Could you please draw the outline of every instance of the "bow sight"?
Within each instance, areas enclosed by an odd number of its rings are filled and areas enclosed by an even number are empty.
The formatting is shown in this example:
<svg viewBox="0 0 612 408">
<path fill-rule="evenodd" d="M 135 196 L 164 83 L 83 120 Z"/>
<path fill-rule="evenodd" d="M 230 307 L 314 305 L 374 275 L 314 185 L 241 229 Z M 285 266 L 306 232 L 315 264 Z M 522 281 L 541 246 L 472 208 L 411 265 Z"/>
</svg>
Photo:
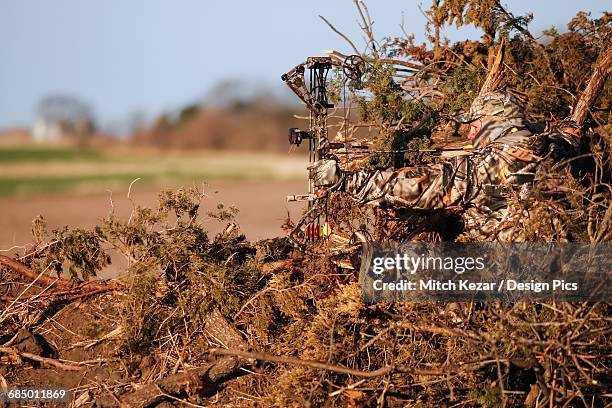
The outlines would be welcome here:
<svg viewBox="0 0 612 408">
<path fill-rule="evenodd" d="M 289 134 L 288 138 L 291 145 L 294 145 L 299 146 L 303 140 L 304 139 L 311 139 L 311 135 L 309 132 L 300 130 L 299 128 L 290 128 L 289 130 Z"/>
<path fill-rule="evenodd" d="M 326 221 L 321 227 L 322 204 L 315 194 L 315 187 L 313 178 L 312 165 L 323 159 L 333 158 L 330 150 L 344 147 L 343 143 L 330 143 L 328 136 L 327 118 L 329 109 L 335 106 L 328 100 L 327 77 L 332 67 L 339 66 L 346 77 L 359 86 L 365 67 L 364 59 L 357 55 L 347 57 L 344 61 L 339 61 L 330 57 L 309 57 L 305 62 L 298 65 L 280 77 L 289 87 L 306 105 L 309 111 L 309 130 L 301 130 L 297 128 L 290 128 L 288 138 L 291 145 L 299 146 L 304 140 L 308 140 L 310 170 L 308 194 L 287 196 L 287 201 L 307 201 L 309 210 L 300 221 L 290 237 L 299 231 L 303 225 L 308 225 L 305 232 L 306 239 L 314 240 L 322 236 L 329 235 L 329 227 Z"/>
</svg>

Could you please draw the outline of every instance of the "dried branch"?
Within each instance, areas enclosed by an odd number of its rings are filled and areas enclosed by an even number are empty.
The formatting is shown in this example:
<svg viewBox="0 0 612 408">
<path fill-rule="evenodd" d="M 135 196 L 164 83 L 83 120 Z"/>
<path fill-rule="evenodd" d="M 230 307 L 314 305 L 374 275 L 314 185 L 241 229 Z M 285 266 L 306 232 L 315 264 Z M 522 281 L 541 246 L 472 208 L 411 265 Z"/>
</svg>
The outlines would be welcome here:
<svg viewBox="0 0 612 408">
<path fill-rule="evenodd" d="M 190 395 L 196 394 L 201 395 L 212 395 L 217 392 L 219 385 L 237 375 L 242 364 L 237 358 L 224 358 L 201 367 L 165 377 L 155 383 L 143 385 L 131 393 L 121 396 L 121 401 L 124 406 L 135 408 L 142 408 L 153 406 L 169 396 L 173 399 L 175 396 Z"/>
<path fill-rule="evenodd" d="M 607 77 L 612 71 L 612 46 L 609 46 L 601 52 L 593 68 L 593 72 L 585 89 L 577 103 L 573 112 L 571 119 L 579 125 L 583 124 L 591 107 L 595 102 L 601 91 Z"/>
<path fill-rule="evenodd" d="M 84 283 L 80 286 L 76 286 L 69 280 L 61 278 L 56 278 L 36 272 L 22 263 L 9 257 L 0 255 L 0 264 L 5 266 L 14 271 L 19 273 L 27 279 L 48 286 L 61 290 L 63 292 L 53 292 L 45 296 L 55 296 L 74 295 L 70 298 L 77 299 L 103 293 L 120 290 L 124 290 L 124 288 L 119 282 L 115 281 L 110 282 L 104 281 L 92 281 Z M 8 296 L 1 299 L 8 300 Z"/>
<path fill-rule="evenodd" d="M 213 355 L 219 355 L 236 356 L 255 360 L 298 365 L 334 372 L 341 374 L 345 374 L 363 378 L 374 378 L 399 373 L 427 376 L 442 376 L 454 373 L 473 370 L 481 367 L 485 365 L 501 362 L 507 363 L 510 361 L 497 359 L 491 360 L 485 360 L 464 364 L 455 368 L 441 369 L 433 369 L 413 368 L 400 365 L 396 365 L 386 366 L 373 371 L 363 371 L 313 360 L 305 360 L 292 357 L 288 357 L 278 356 L 266 353 L 254 352 L 248 352 L 240 350 L 220 349 L 212 349 L 208 352 Z"/>
<path fill-rule="evenodd" d="M 363 371 L 336 365 L 329 364 L 313 360 L 304 360 L 292 357 L 287 357 L 277 356 L 266 353 L 257 353 L 238 350 L 220 349 L 212 349 L 208 352 L 213 355 L 222 355 L 237 356 L 255 360 L 298 365 L 344 374 L 365 378 L 374 378 L 396 373 L 406 373 L 418 375 L 429 375 L 434 376 L 447 374 L 446 371 L 434 369 L 417 369 L 400 366 L 386 366 L 373 371 Z"/>
<path fill-rule="evenodd" d="M 419 70 L 423 68 L 423 66 L 422 65 L 409 62 L 401 60 L 389 59 L 379 59 L 380 62 L 385 64 L 398 65 Z"/>
<path fill-rule="evenodd" d="M 5 266 L 19 273 L 27 279 L 31 281 L 37 280 L 41 285 L 52 286 L 59 289 L 66 290 L 70 289 L 73 285 L 70 281 L 60 278 L 55 278 L 45 275 L 41 275 L 22 263 L 7 256 L 0 255 L 0 264 Z"/>
<path fill-rule="evenodd" d="M 361 54 L 353 42 L 344 34 L 338 30 L 324 17 L 320 15 L 318 16 L 336 33 L 348 42 L 352 48 L 355 53 L 355 54 L 359 55 Z"/>
<path fill-rule="evenodd" d="M 16 349 L 17 348 L 0 346 L 0 353 L 21 357 L 29 360 L 39 362 L 62 370 L 69 371 L 80 371 L 84 369 L 85 365 L 80 363 L 75 362 L 71 362 L 70 364 L 63 363 L 58 360 L 50 358 L 43 357 L 30 353 L 20 351 Z"/>
<path fill-rule="evenodd" d="M 368 11 L 366 6 L 364 2 L 359 0 L 353 0 L 357 8 L 359 14 L 364 25 L 360 28 L 367 34 L 369 47 L 375 59 L 379 58 L 378 52 L 376 48 L 376 42 L 374 38 L 372 27 L 372 22 Z M 365 18 L 367 14 L 367 19 Z"/>
<path fill-rule="evenodd" d="M 485 93 L 493 91 L 498 88 L 502 80 L 504 73 L 504 66 L 503 61 L 506 44 L 503 38 L 498 47 L 497 53 L 493 62 L 490 68 L 486 78 L 482 87 L 479 94 L 482 95 Z"/>
</svg>

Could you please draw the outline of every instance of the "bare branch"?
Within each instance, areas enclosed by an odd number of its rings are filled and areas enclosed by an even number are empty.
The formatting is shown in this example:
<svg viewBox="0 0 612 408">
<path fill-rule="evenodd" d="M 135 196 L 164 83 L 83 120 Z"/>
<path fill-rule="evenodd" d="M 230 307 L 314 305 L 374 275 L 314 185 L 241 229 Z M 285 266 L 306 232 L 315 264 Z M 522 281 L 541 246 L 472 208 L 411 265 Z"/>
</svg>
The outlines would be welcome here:
<svg viewBox="0 0 612 408">
<path fill-rule="evenodd" d="M 612 47 L 608 45 L 608 48 L 602 51 L 594 65 L 593 71 L 586 87 L 576 105 L 572 115 L 572 120 L 581 126 L 584 123 L 590 108 L 596 100 L 600 93 L 607 77 L 612 71 Z"/>
<path fill-rule="evenodd" d="M 320 15 L 318 16 L 336 33 L 348 42 L 352 48 L 355 53 L 359 55 L 361 54 L 353 42 L 344 34 L 338 30 L 324 17 Z"/>
<path fill-rule="evenodd" d="M 240 350 L 220 349 L 210 349 L 209 354 L 216 355 L 237 356 L 249 359 L 279 363 L 299 365 L 344 374 L 365 378 L 374 378 L 396 373 L 400 373 L 427 376 L 440 376 L 465 371 L 477 369 L 485 365 L 501 362 L 508 363 L 508 360 L 492 359 L 494 360 L 484 360 L 463 364 L 453 368 L 443 369 L 432 369 L 414 368 L 398 365 L 387 366 L 371 371 L 363 371 L 313 360 L 304 360 L 292 357 L 288 357 L 278 356 L 266 353 L 254 352 L 248 352 Z"/>
<path fill-rule="evenodd" d="M 376 48 L 376 41 L 375 41 L 372 29 L 372 22 L 368 11 L 366 6 L 364 2 L 359 0 L 353 0 L 357 8 L 359 14 L 363 23 L 362 30 L 366 33 L 368 40 L 369 47 L 371 50 L 375 58 L 378 59 L 379 55 Z M 367 19 L 365 18 L 367 14 Z"/>
<path fill-rule="evenodd" d="M 51 277 L 47 275 L 42 275 L 34 271 L 22 263 L 7 256 L 0 255 L 0 265 L 3 265 L 12 270 L 19 273 L 27 279 L 31 281 L 35 280 L 39 283 L 46 286 L 53 286 L 59 289 L 66 290 L 70 289 L 73 285 L 69 281 L 64 279 Z"/>
<path fill-rule="evenodd" d="M 493 91 L 498 88 L 502 80 L 504 72 L 504 66 L 503 61 L 505 49 L 506 44 L 504 39 L 502 39 L 498 47 L 497 53 L 491 67 L 490 68 L 484 83 L 480 91 L 480 95 L 483 95 L 484 93 Z"/>
<path fill-rule="evenodd" d="M 39 356 L 31 353 L 26 352 L 22 352 L 12 347 L 8 347 L 0 346 L 0 353 L 21 357 L 25 359 L 42 363 L 62 370 L 69 371 L 79 371 L 85 369 L 85 364 L 76 362 L 70 362 L 70 364 L 63 363 L 58 360 Z"/>
</svg>

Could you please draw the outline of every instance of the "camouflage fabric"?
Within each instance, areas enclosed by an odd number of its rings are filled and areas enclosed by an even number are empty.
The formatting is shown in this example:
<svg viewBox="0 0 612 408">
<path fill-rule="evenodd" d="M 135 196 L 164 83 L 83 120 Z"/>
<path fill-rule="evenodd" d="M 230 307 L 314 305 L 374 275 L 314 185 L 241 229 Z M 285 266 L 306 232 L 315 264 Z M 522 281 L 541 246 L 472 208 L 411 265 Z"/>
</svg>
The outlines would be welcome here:
<svg viewBox="0 0 612 408">
<path fill-rule="evenodd" d="M 506 200 L 509 190 L 525 189 L 534 180 L 536 167 L 542 158 L 534 153 L 531 141 L 533 135 L 524 125 L 523 110 L 512 96 L 499 91 L 477 97 L 468 114 L 458 118 L 463 121 L 481 120 L 480 130 L 473 143 L 477 149 L 474 153 L 455 157 L 447 161 L 426 167 L 409 167 L 396 170 L 360 170 L 342 173 L 335 184 L 328 189 L 343 191 L 362 204 L 384 207 L 399 207 L 422 210 L 442 209 L 452 206 L 464 207 L 465 228 L 479 240 L 506 240 L 511 238 L 507 227 L 510 223 Z"/>
<path fill-rule="evenodd" d="M 464 114 L 455 116 L 455 120 L 461 123 L 470 123 L 484 116 L 488 116 L 501 117 L 507 119 L 525 119 L 524 110 L 516 98 L 512 95 L 506 92 L 500 91 L 486 93 L 475 98 L 468 112 Z"/>
<path fill-rule="evenodd" d="M 332 159 L 321 159 L 313 164 L 309 169 L 311 178 L 315 187 L 329 187 L 331 188 L 340 181 L 340 169 L 337 161 Z"/>
<path fill-rule="evenodd" d="M 466 206 L 486 207 L 486 211 L 494 211 L 504 206 L 503 193 L 505 189 L 532 181 L 536 165 L 540 158 L 532 153 L 527 143 L 531 133 L 525 130 L 514 130 L 498 138 L 473 154 L 455 157 L 448 161 L 427 167 L 410 167 L 397 170 L 362 170 L 343 174 L 339 190 L 347 192 L 360 203 L 385 207 L 401 207 L 417 209 L 440 209 L 451 206 Z"/>
</svg>

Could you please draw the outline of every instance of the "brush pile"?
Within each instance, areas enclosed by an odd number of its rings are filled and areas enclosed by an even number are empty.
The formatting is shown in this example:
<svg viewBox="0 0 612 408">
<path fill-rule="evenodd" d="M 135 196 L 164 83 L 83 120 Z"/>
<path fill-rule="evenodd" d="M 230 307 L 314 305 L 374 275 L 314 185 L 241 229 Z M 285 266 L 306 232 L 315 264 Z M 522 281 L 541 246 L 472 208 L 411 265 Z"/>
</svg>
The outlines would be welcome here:
<svg viewBox="0 0 612 408">
<path fill-rule="evenodd" d="M 604 407 L 612 403 L 612 305 L 605 302 L 437 303 L 429 302 L 363 304 L 358 280 L 359 245 L 354 236 L 365 233 L 373 240 L 470 241 L 454 211 L 415 214 L 359 207 L 338 192 L 331 199 L 331 220 L 338 242 L 320 241 L 305 253 L 295 250 L 285 237 L 249 243 L 233 220 L 237 210 L 219 204 L 216 211 L 202 215 L 200 203 L 208 198 L 195 188 L 161 192 L 157 208 L 135 206 L 128 220 L 111 214 L 93 229 L 48 230 L 42 217 L 33 221 L 33 245 L 20 254 L 0 257 L 0 390 L 13 387 L 70 389 L 70 407 L 268 406 L 418 407 L 495 406 Z M 581 13 L 568 24 L 568 33 L 548 32 L 552 40 L 543 46 L 526 30 L 527 17 L 515 17 L 495 1 L 436 1 L 428 12 L 431 47 L 415 45 L 412 37 L 389 40 L 382 45 L 374 40 L 369 14 L 363 3 L 356 2 L 368 43 L 367 55 L 359 52 L 370 67 L 362 85 L 353 95 L 360 107 L 360 119 L 379 129 L 371 143 L 384 148 L 434 145 L 460 137 L 444 115 L 466 107 L 480 89 L 503 84 L 528 101 L 528 114 L 535 120 L 555 120 L 569 115 L 583 128 L 582 156 L 565 162 L 546 162 L 541 180 L 528 197 L 512 197 L 509 205 L 516 214 L 532 214 L 516 227 L 524 241 L 608 243 L 612 237 L 610 98 L 610 13 L 594 20 Z M 438 35 L 446 23 L 473 24 L 486 32 L 482 42 L 468 41 L 450 45 Z M 386 156 L 366 158 L 360 165 L 381 168 L 432 161 L 422 156 Z M 110 263 L 120 265 L 121 277 L 108 281 L 92 279 Z M 228 224 L 220 234 L 210 237 L 203 223 L 212 218 Z M 507 62 L 495 64 L 501 54 Z"/>
<path fill-rule="evenodd" d="M 609 303 L 401 303 L 368 305 L 363 303 L 355 269 L 322 250 L 305 255 L 293 251 L 285 238 L 249 243 L 232 222 L 220 235 L 210 239 L 197 215 L 202 194 L 194 189 L 161 193 L 159 208 L 135 208 L 129 221 L 110 217 L 93 230 L 63 230 L 45 234 L 39 219 L 34 223 L 38 237 L 47 236 L 17 261 L 3 257 L 0 329 L 1 377 L 2 384 L 66 387 L 72 391 L 74 406 L 169 406 L 183 401 L 204 406 L 319 406 L 327 404 L 345 406 L 449 406 L 460 402 L 470 406 L 533 406 L 537 404 L 598 406 L 607 402 L 612 381 L 609 338 L 612 318 Z M 83 271 L 97 272 L 108 260 L 109 249 L 124 256 L 128 266 L 121 280 L 83 282 Z M 49 268 L 75 272 L 71 281 L 48 273 Z M 227 220 L 233 213 L 222 207 L 212 216 Z M 591 207 L 583 212 L 598 217 L 606 217 Z M 596 223 L 598 219 L 586 218 L 584 222 Z"/>
</svg>

